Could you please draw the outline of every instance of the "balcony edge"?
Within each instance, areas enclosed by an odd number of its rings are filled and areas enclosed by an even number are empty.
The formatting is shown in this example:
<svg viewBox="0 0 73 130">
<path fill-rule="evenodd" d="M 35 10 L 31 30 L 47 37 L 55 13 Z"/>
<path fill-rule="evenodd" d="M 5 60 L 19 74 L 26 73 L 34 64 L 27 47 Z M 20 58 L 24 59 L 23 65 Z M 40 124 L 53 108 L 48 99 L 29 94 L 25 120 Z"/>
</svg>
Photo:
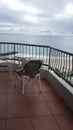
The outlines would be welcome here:
<svg viewBox="0 0 73 130">
<path fill-rule="evenodd" d="M 60 97 L 64 99 L 65 103 L 69 106 L 72 111 L 73 111 L 73 88 L 60 77 L 55 74 L 54 72 L 49 69 L 50 70 L 45 69 L 41 69 L 41 78 L 43 78 L 47 80 L 48 80 L 48 81 L 57 92 L 60 96 Z"/>
</svg>

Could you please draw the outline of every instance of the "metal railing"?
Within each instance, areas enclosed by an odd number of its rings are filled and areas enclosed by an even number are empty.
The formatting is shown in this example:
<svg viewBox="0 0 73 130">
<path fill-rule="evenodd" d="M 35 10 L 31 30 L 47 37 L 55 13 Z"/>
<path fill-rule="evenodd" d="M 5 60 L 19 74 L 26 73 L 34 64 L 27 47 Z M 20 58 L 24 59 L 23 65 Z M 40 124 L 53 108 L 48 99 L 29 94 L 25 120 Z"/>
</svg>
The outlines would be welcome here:
<svg viewBox="0 0 73 130">
<path fill-rule="evenodd" d="M 72 86 L 73 86 L 73 54 L 71 53 L 66 52 L 55 48 L 49 47 L 51 46 L 37 45 L 30 44 L 14 43 L 0 42 L 0 53 L 13 52 L 13 51 L 16 52 L 20 53 L 22 55 L 31 57 L 31 56 L 35 58 L 33 59 L 43 59 L 43 65 L 45 68 L 53 70 L 56 74 L 60 76 L 67 82 Z M 14 55 L 14 61 L 15 59 L 15 53 Z M 1 59 L 1 55 L 0 57 Z M 8 55 L 7 57 L 9 57 Z"/>
</svg>

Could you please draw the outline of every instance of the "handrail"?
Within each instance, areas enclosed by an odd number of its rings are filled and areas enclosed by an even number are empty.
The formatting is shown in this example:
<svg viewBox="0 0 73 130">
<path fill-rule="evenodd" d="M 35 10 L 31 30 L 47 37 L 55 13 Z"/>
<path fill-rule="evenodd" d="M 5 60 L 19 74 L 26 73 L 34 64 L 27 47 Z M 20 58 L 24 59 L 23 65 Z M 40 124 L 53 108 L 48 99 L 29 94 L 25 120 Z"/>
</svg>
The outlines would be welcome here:
<svg viewBox="0 0 73 130">
<path fill-rule="evenodd" d="M 73 53 L 61 50 L 62 49 L 58 49 L 47 45 L 43 45 L 35 44 L 36 43 L 32 44 L 27 44 L 29 43 L 25 44 L 27 43 L 21 43 L 9 42 L 0 42 L 0 44 L 7 44 L 20 45 L 30 46 L 43 47 L 54 49 L 54 50 L 64 52 L 62 53 L 66 53 L 70 55 L 73 55 Z"/>
<path fill-rule="evenodd" d="M 43 61 L 43 65 L 45 68 L 46 66 L 48 70 L 49 69 L 53 70 L 56 74 L 60 76 L 67 82 L 72 86 L 73 86 L 73 53 L 68 52 L 58 49 L 48 46 L 42 45 L 29 44 L 21 43 L 4 42 L 3 42 L 0 42 L 0 51 L 1 51 L 0 53 L 2 53 L 17 52 L 21 54 L 22 53 L 27 56 L 28 54 L 28 56 L 32 56 L 36 59 L 39 58 L 41 59 L 42 58 L 44 62 Z M 15 53 L 14 55 L 14 61 L 15 59 Z"/>
</svg>

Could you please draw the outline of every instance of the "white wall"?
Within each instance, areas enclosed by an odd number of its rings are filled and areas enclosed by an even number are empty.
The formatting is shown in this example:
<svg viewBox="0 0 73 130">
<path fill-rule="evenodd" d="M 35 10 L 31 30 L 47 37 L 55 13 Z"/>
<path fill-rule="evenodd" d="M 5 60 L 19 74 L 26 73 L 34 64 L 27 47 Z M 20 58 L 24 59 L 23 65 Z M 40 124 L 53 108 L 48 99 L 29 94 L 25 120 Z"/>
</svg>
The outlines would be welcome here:
<svg viewBox="0 0 73 130">
<path fill-rule="evenodd" d="M 73 109 L 73 88 L 60 77 L 56 75 L 53 71 L 49 70 L 41 69 L 41 78 L 47 79 L 48 81 L 58 93 L 64 100 L 66 103 L 71 109 L 72 111 Z"/>
</svg>

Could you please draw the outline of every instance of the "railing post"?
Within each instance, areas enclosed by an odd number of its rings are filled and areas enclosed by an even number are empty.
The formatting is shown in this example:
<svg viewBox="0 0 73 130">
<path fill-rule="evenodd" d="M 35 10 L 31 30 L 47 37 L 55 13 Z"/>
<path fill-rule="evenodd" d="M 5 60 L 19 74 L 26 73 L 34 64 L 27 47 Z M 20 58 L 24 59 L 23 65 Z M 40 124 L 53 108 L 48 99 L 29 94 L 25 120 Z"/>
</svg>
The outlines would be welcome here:
<svg viewBox="0 0 73 130">
<path fill-rule="evenodd" d="M 50 59 L 51 61 L 51 48 L 49 48 L 49 60 L 48 69 L 51 68 Z"/>
<path fill-rule="evenodd" d="M 14 65 L 15 63 L 15 52 L 14 54 Z M 15 51 L 15 42 L 14 44 L 14 53 Z"/>
<path fill-rule="evenodd" d="M 0 43 L 0 53 L 2 53 L 2 48 Z"/>
<path fill-rule="evenodd" d="M 73 55 L 72 57 L 72 74 L 73 72 Z"/>
</svg>

